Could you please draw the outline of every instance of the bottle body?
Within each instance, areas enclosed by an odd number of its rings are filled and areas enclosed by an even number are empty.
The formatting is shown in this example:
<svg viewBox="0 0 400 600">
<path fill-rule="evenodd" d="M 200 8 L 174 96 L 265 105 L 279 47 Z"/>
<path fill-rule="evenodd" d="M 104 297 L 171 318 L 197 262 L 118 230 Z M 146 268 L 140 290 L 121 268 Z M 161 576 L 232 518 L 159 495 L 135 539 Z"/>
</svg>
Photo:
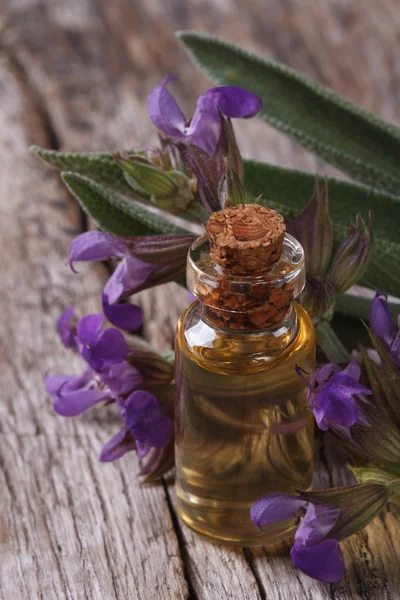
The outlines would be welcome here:
<svg viewBox="0 0 400 600">
<path fill-rule="evenodd" d="M 205 320 L 200 304 L 196 302 L 181 316 L 178 326 L 176 345 L 176 373 L 177 395 L 176 418 L 176 488 L 178 513 L 185 523 L 199 533 L 222 543 L 247 546 L 261 545 L 278 540 L 294 528 L 294 521 L 289 521 L 261 532 L 250 522 L 250 506 L 261 496 L 274 491 L 293 493 L 311 487 L 313 459 L 313 417 L 306 404 L 307 391 L 295 371 L 295 364 L 312 373 L 315 365 L 315 338 L 313 324 L 304 309 L 294 303 L 280 324 L 262 332 L 226 331 Z"/>
</svg>

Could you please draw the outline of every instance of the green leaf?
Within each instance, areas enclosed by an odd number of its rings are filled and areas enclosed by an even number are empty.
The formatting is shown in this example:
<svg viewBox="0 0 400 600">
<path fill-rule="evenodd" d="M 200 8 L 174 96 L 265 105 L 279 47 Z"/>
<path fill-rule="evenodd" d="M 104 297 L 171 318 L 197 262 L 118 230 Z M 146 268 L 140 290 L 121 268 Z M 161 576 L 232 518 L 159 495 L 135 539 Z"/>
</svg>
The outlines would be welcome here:
<svg viewBox="0 0 400 600">
<path fill-rule="evenodd" d="M 139 199 L 143 197 L 138 190 L 134 192 L 126 181 L 122 170 L 113 157 L 111 153 L 103 152 L 81 153 L 66 153 L 42 148 L 38 146 L 31 146 L 30 150 L 46 163 L 61 171 L 65 171 L 77 173 L 88 177 L 108 187 L 112 188 L 114 192 L 118 192 Z M 143 196 L 147 199 L 147 194 Z"/>
<path fill-rule="evenodd" d="M 30 150 L 36 154 L 42 161 L 61 171 L 73 172 L 88 177 L 92 180 L 101 184 L 109 188 L 114 193 L 121 194 L 140 202 L 145 205 L 150 203 L 150 196 L 138 188 L 133 182 L 129 183 L 126 176 L 121 168 L 113 157 L 112 153 L 103 152 L 85 153 L 66 153 L 53 150 L 44 149 L 37 146 L 31 146 Z M 190 206 L 185 210 L 179 213 L 179 217 L 193 223 L 197 223 L 205 221 L 204 215 L 201 207 L 192 202 Z"/>
<path fill-rule="evenodd" d="M 316 327 L 316 333 L 317 343 L 324 353 L 329 362 L 341 363 L 345 363 L 350 360 L 350 356 L 347 351 L 334 332 L 329 322 L 325 320 L 321 320 Z"/>
<path fill-rule="evenodd" d="M 400 188 L 400 130 L 345 100 L 306 76 L 278 63 L 261 58 L 219 38 L 195 32 L 183 31 L 176 34 L 196 65 L 218 84 L 240 86 L 259 95 L 263 101 L 263 108 L 259 114 L 267 122 L 286 133 L 308 149 L 362 182 L 380 187 L 397 195 Z"/>
<path fill-rule="evenodd" d="M 400 223 L 400 198 L 384 192 L 332 178 L 328 178 L 330 215 L 332 219 L 336 245 L 344 238 L 347 233 L 350 222 L 358 212 L 366 221 L 371 211 L 374 236 L 374 250 L 372 259 L 362 280 L 364 284 L 375 289 L 379 288 L 390 294 L 400 296 L 400 268 L 398 258 L 400 254 L 400 239 L 398 233 L 398 223 Z M 287 169 L 267 164 L 246 160 L 245 165 L 245 179 L 246 187 L 255 199 L 262 193 L 260 203 L 271 207 L 279 211 L 287 218 L 292 219 L 303 209 L 311 197 L 313 192 L 315 179 L 314 175 L 295 170 Z"/>
<path fill-rule="evenodd" d="M 63 172 L 61 176 L 68 189 L 79 202 L 84 210 L 90 214 L 101 229 L 107 232 L 123 236 L 188 233 L 180 228 L 129 200 L 114 194 L 102 185 L 88 178 L 75 173 Z"/>
</svg>

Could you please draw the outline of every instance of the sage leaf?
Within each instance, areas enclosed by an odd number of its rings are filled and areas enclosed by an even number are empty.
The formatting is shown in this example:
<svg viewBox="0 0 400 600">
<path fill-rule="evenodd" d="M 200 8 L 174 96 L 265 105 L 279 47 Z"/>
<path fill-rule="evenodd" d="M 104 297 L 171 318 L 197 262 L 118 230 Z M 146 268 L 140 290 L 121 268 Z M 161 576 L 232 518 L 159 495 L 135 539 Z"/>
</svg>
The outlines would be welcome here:
<svg viewBox="0 0 400 600">
<path fill-rule="evenodd" d="M 350 222 L 359 213 L 367 221 L 371 211 L 374 237 L 374 247 L 372 259 L 361 282 L 369 287 L 378 288 L 396 296 L 400 296 L 400 268 L 398 258 L 400 254 L 400 239 L 398 233 L 398 225 L 400 221 L 400 199 L 386 192 L 328 177 L 329 206 L 336 246 L 346 236 Z M 258 202 L 275 209 L 288 219 L 293 219 L 307 204 L 313 193 L 315 179 L 314 175 L 295 170 L 287 169 L 263 163 L 248 160 L 244 161 L 246 188 L 254 199 L 262 195 Z"/>
<path fill-rule="evenodd" d="M 360 181 L 379 187 L 397 195 L 400 189 L 400 130 L 342 98 L 304 75 L 279 63 L 262 58 L 214 36 L 188 31 L 177 32 L 178 38 L 189 54 L 195 65 L 218 84 L 239 86 L 259 95 L 263 101 L 263 108 L 258 115 L 268 123 L 286 133 L 306 148 Z"/>
<path fill-rule="evenodd" d="M 86 212 L 90 214 L 98 226 L 104 231 L 122 236 L 165 234 L 177 234 L 188 233 L 184 230 L 129 200 L 113 193 L 102 185 L 86 177 L 75 173 L 63 172 L 61 175 L 64 182 L 70 192 L 78 201 Z"/>
<path fill-rule="evenodd" d="M 111 153 L 103 152 L 77 153 L 69 153 L 46 149 L 38 146 L 31 146 L 30 150 L 35 154 L 43 161 L 60 171 L 65 171 L 77 173 L 88 177 L 106 186 L 111 188 L 115 191 L 137 199 L 147 198 L 147 195 L 142 193 L 138 190 L 133 191 L 131 187 L 126 181 L 122 170 L 114 158 Z"/>
</svg>

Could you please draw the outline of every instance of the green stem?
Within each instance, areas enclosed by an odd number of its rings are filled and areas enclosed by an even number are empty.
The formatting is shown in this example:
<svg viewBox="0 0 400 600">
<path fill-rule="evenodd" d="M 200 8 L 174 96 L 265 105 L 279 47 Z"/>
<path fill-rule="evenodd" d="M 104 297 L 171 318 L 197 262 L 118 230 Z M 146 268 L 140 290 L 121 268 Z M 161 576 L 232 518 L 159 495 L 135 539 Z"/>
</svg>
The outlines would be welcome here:
<svg viewBox="0 0 400 600">
<path fill-rule="evenodd" d="M 347 351 L 334 332 L 329 322 L 325 320 L 321 320 L 316 327 L 317 342 L 319 346 L 323 351 L 329 361 L 339 363 L 348 362 L 351 358 Z"/>
<path fill-rule="evenodd" d="M 336 296 L 335 303 L 335 312 L 344 316 L 358 318 L 366 322 L 369 322 L 369 316 L 372 299 L 351 294 L 341 294 Z M 400 304 L 392 303 L 388 303 L 389 308 L 393 318 L 396 319 L 400 311 Z"/>
</svg>

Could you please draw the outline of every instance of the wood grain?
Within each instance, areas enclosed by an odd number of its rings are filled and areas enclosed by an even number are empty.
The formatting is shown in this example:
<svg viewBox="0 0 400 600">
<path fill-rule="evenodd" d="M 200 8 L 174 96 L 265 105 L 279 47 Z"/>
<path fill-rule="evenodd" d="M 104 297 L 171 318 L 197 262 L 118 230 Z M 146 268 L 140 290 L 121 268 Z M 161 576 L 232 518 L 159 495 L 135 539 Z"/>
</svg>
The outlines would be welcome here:
<svg viewBox="0 0 400 600">
<path fill-rule="evenodd" d="M 72 421 L 55 416 L 41 386 L 43 372 L 79 372 L 80 360 L 60 348 L 54 332 L 55 319 L 72 303 L 81 314 L 99 309 L 99 294 L 108 272 L 101 266 L 82 266 L 77 277 L 63 265 L 73 236 L 87 227 L 86 220 L 59 184 L 58 177 L 29 156 L 26 148 L 32 143 L 71 150 L 130 147 L 156 140 L 145 109 L 145 97 L 167 72 L 181 75 L 182 81 L 173 90 L 188 115 L 208 82 L 196 72 L 174 39 L 174 30 L 190 28 L 214 33 L 300 69 L 354 101 L 395 123 L 400 121 L 399 93 L 400 79 L 395 52 L 400 36 L 400 14 L 395 0 L 285 0 L 211 1 L 113 0 L 0 0 L 0 21 L 7 22 L 0 36 L 0 231 L 3 256 L 2 309 L 0 316 L 2 401 L 0 405 L 0 551 L 0 597 L 6 599 L 177 599 L 182 598 L 216 600 L 234 598 L 278 600 L 287 598 L 396 600 L 400 595 L 400 521 L 396 512 L 388 509 L 363 532 L 342 543 L 349 575 L 337 586 L 323 585 L 293 569 L 286 544 L 276 549 L 241 550 L 210 545 L 177 523 L 171 482 L 140 489 L 134 479 L 139 466 L 132 453 L 114 466 L 96 462 L 101 446 L 119 428 L 115 410 L 98 409 Z M 334 172 L 265 123 L 248 121 L 236 124 L 243 154 L 286 166 Z M 146 291 L 138 298 L 145 315 L 144 336 L 161 349 L 171 348 L 177 317 L 186 303 L 185 293 L 172 283 L 159 291 Z M 323 487 L 351 480 L 331 439 L 318 439 L 316 485 Z"/>
</svg>

